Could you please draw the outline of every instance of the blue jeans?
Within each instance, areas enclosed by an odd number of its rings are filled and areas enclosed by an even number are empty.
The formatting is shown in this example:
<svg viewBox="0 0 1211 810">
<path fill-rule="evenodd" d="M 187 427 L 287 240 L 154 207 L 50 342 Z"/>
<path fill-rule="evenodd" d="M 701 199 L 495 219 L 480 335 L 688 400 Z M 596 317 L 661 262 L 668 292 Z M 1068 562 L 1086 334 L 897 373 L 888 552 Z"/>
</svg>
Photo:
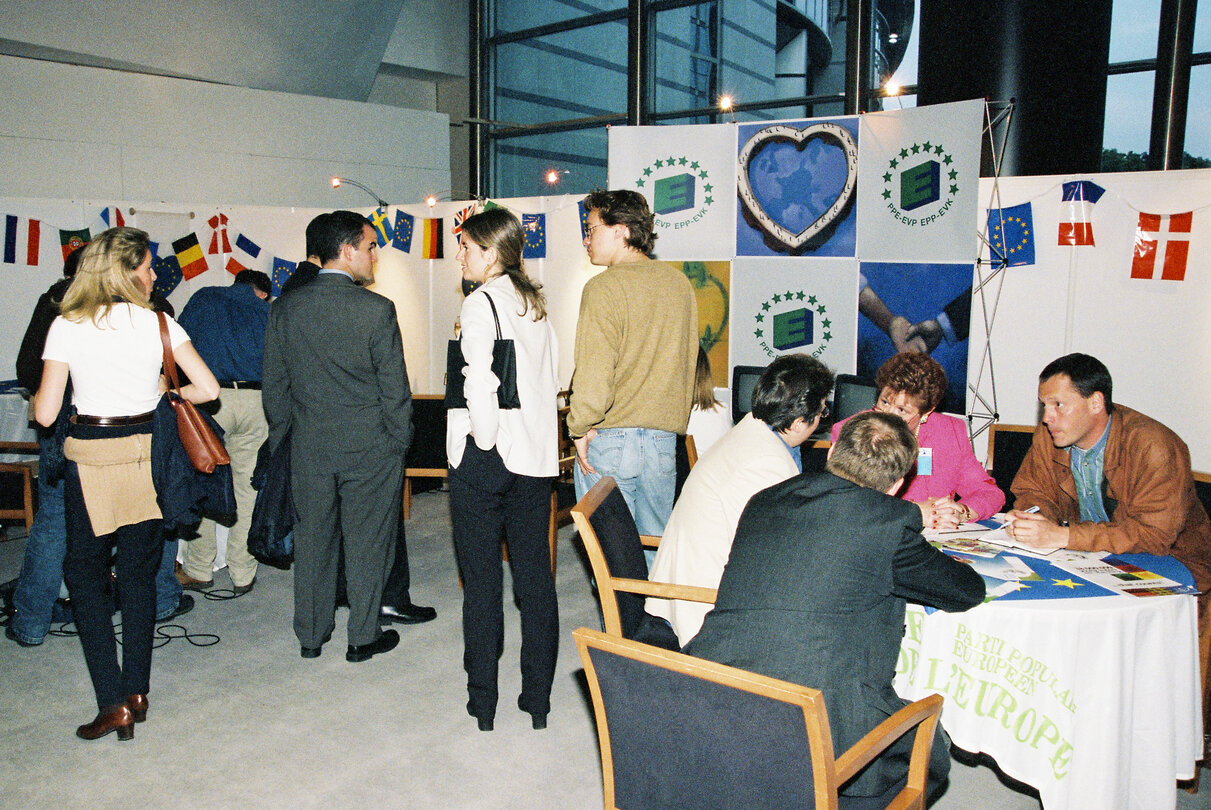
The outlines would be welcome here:
<svg viewBox="0 0 1211 810">
<path fill-rule="evenodd" d="M 178 541 L 174 536 L 164 542 L 160 564 L 156 574 L 155 589 L 156 596 L 155 607 L 155 617 L 157 621 L 165 618 L 173 613 L 177 608 L 183 589 L 175 574 L 175 566 L 178 548 Z"/>
<path fill-rule="evenodd" d="M 575 464 L 574 477 L 577 499 L 581 498 L 602 477 L 609 476 L 614 478 L 634 518 L 639 534 L 662 535 L 673 507 L 676 481 L 676 435 L 670 432 L 643 428 L 610 428 L 599 431 L 589 444 L 587 458 L 597 474 L 585 474 Z"/>
<path fill-rule="evenodd" d="M 66 551 L 66 535 L 64 505 L 64 486 L 62 478 L 53 483 L 48 482 L 47 476 L 38 476 L 38 511 L 28 534 L 22 566 L 13 596 L 13 605 L 16 611 L 9 626 L 20 641 L 29 644 L 41 644 L 50 627 L 53 607 L 63 588 L 63 564 Z M 54 440 L 51 431 L 42 431 L 40 457 L 44 459 Z"/>
</svg>

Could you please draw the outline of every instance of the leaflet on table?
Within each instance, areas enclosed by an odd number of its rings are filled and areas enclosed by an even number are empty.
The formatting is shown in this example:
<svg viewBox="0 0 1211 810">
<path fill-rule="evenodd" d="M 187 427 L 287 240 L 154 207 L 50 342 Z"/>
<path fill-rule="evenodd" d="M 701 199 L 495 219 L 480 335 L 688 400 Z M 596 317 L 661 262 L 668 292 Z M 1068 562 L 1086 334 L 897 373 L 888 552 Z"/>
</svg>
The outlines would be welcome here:
<svg viewBox="0 0 1211 810">
<path fill-rule="evenodd" d="M 1198 594 L 1197 589 L 1172 580 L 1105 553 L 1081 553 L 1074 552 L 1052 561 L 1055 566 L 1095 584 L 1116 592 L 1140 597 L 1181 594 Z"/>
<path fill-rule="evenodd" d="M 968 565 L 984 580 L 986 588 L 986 601 L 1014 592 L 1021 587 L 1019 580 L 1033 576 L 1033 570 L 1021 560 L 1011 555 L 1004 555 L 994 558 L 989 558 L 982 556 L 971 556 L 964 554 L 951 554 L 953 559 Z"/>
<path fill-rule="evenodd" d="M 1055 553 L 1059 549 L 1039 549 L 1020 543 L 1010 536 L 1000 521 L 994 518 L 1004 516 L 999 515 L 990 520 L 962 524 L 955 529 L 944 530 L 928 529 L 922 533 L 926 538 L 947 548 L 984 557 L 994 556 L 1005 548 L 1012 548 L 1030 556 L 1047 557 Z"/>
</svg>

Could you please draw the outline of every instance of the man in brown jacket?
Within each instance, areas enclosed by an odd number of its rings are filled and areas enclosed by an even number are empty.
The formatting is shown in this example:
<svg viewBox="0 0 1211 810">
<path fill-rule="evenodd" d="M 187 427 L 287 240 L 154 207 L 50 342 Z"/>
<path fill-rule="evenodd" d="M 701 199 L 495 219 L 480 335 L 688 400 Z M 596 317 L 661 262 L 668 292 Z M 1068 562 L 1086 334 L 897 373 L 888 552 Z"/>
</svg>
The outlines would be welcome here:
<svg viewBox="0 0 1211 810">
<path fill-rule="evenodd" d="M 1023 543 L 1036 547 L 1124 553 L 1139 552 L 1173 557 L 1189 568 L 1202 595 L 1199 600 L 1199 640 L 1200 666 L 1206 687 L 1211 648 L 1211 521 L 1195 493 L 1188 447 L 1173 431 L 1146 415 L 1112 402 L 1110 373 L 1102 362 L 1086 354 L 1069 354 L 1050 363 L 1041 373 L 1037 399 L 1043 404 L 1043 420 L 1036 430 L 1031 447 L 1011 486 L 1018 508 L 1011 512 L 1010 534 Z M 1037 514 L 1021 511 L 1037 505 Z"/>
</svg>

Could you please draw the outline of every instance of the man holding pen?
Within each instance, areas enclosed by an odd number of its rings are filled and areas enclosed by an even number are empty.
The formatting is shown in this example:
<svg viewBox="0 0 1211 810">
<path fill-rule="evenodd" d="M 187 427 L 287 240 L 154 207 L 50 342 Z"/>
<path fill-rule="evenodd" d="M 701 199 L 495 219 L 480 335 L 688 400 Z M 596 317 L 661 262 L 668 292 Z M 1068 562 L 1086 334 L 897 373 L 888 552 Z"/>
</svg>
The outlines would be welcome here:
<svg viewBox="0 0 1211 810">
<path fill-rule="evenodd" d="M 1037 397 L 1043 406 L 1043 420 L 1036 430 L 1031 447 L 1011 486 L 1018 506 L 1031 508 L 1010 511 L 1008 531 L 1016 540 L 1028 546 L 1122 553 L 1138 552 L 1174 557 L 1189 569 L 1199 590 L 1199 655 L 1205 688 L 1211 655 L 1211 523 L 1195 492 L 1188 447 L 1173 431 L 1148 416 L 1112 402 L 1112 379 L 1104 363 L 1086 354 L 1069 354 L 1050 363 L 1041 373 Z"/>
</svg>

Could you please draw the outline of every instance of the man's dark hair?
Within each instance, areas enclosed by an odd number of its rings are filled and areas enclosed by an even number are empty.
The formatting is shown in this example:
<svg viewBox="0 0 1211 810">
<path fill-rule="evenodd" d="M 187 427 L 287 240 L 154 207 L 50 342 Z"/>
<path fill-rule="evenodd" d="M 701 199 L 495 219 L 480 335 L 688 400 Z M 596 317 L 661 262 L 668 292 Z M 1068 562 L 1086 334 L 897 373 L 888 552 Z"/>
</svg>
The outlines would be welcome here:
<svg viewBox="0 0 1211 810">
<path fill-rule="evenodd" d="M 898 480 L 908 474 L 916 459 L 918 446 L 916 439 L 904 420 L 897 415 L 868 410 L 852 417 L 843 426 L 826 463 L 827 471 L 861 486 L 885 492 Z"/>
<path fill-rule="evenodd" d="M 84 249 L 84 246 L 74 249 L 66 258 L 63 267 L 63 277 L 70 279 L 75 276 L 80 259 Z"/>
<path fill-rule="evenodd" d="M 247 269 L 238 273 L 235 278 L 233 283 L 238 284 L 247 284 L 268 295 L 272 295 L 272 283 L 269 276 L 265 273 L 257 270 Z"/>
<path fill-rule="evenodd" d="M 1088 398 L 1096 392 L 1100 392 L 1104 395 L 1105 409 L 1108 414 L 1113 412 L 1112 391 L 1112 378 L 1106 366 L 1098 359 L 1084 353 L 1072 353 L 1054 360 L 1048 364 L 1039 375 L 1040 384 L 1059 374 L 1066 375 L 1083 398 Z"/>
<path fill-rule="evenodd" d="M 317 227 L 315 247 L 315 254 L 320 260 L 321 266 L 337 258 L 344 244 L 355 246 L 360 243 L 364 226 L 371 223 L 366 217 L 351 211 L 339 210 L 331 213 Z"/>
<path fill-rule="evenodd" d="M 787 430 L 798 417 L 809 423 L 821 412 L 825 400 L 834 385 L 834 375 L 822 362 L 806 354 L 797 353 L 777 357 L 762 373 L 753 391 L 751 409 L 753 415 L 777 431 Z"/>
<path fill-rule="evenodd" d="M 654 231 L 654 217 L 644 196 L 634 190 L 607 190 L 599 189 L 591 192 L 583 202 L 586 211 L 596 210 L 603 223 L 607 225 L 623 224 L 629 228 L 628 245 L 649 257 L 654 256 L 654 245 L 658 235 Z"/>
<path fill-rule="evenodd" d="M 318 255 L 317 251 L 318 247 L 319 236 L 326 220 L 331 216 L 329 213 L 324 213 L 317 216 L 310 221 L 306 229 L 305 236 L 305 249 L 307 257 Z"/>
</svg>

